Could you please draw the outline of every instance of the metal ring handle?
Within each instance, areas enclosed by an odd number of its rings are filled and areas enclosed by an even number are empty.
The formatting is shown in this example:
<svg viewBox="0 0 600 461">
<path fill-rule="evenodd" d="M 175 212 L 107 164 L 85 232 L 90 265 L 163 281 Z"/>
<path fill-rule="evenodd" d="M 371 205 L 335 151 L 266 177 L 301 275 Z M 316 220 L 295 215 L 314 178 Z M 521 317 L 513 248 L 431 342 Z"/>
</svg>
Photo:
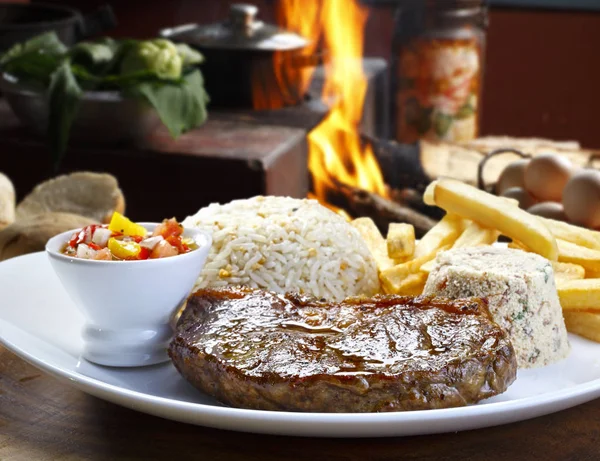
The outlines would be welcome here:
<svg viewBox="0 0 600 461">
<path fill-rule="evenodd" d="M 517 155 L 523 158 L 531 158 L 531 155 L 524 153 L 520 150 L 512 148 L 500 148 L 489 152 L 483 157 L 479 163 L 478 168 L 478 175 L 477 180 L 478 184 L 478 188 L 482 190 L 486 190 L 484 181 L 483 177 L 483 173 L 485 165 L 489 159 L 495 156 L 506 153 L 512 153 Z"/>
</svg>

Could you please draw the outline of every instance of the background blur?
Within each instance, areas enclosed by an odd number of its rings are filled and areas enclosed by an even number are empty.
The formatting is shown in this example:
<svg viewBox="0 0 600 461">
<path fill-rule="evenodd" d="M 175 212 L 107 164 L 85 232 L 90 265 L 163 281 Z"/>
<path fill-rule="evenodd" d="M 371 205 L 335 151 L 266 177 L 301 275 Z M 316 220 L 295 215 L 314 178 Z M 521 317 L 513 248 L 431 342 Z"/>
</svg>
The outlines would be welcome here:
<svg viewBox="0 0 600 461">
<path fill-rule="evenodd" d="M 489 16 L 490 25 L 488 30 L 481 124 L 481 135 L 504 134 L 515 136 L 540 136 L 555 139 L 576 139 L 585 147 L 600 148 L 600 130 L 597 126 L 597 112 L 600 105 L 600 92 L 598 86 L 600 71 L 600 0 L 497 0 L 492 3 Z M 118 27 L 109 33 L 114 36 L 141 38 L 155 36 L 159 28 L 188 22 L 211 23 L 225 18 L 232 0 L 120 0 L 111 2 L 119 22 Z M 388 7 L 371 8 L 365 39 L 365 55 L 390 58 L 393 27 L 392 10 Z M 107 2 L 100 0 L 46 0 L 47 3 L 64 4 L 88 12 Z M 260 9 L 260 17 L 274 23 L 273 8 L 275 0 L 252 0 Z"/>
</svg>

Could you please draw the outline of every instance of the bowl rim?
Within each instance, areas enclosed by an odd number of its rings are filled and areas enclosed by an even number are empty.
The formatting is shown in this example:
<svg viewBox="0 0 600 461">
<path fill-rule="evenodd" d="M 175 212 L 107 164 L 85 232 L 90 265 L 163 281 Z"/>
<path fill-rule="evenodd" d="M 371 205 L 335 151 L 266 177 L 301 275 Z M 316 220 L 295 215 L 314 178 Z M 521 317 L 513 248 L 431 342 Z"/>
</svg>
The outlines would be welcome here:
<svg viewBox="0 0 600 461">
<path fill-rule="evenodd" d="M 173 257 L 160 258 L 141 260 L 126 260 L 114 261 L 85 259 L 68 256 L 50 247 L 61 241 L 60 247 L 67 242 L 69 237 L 73 234 L 82 230 L 82 227 L 66 231 L 51 237 L 46 243 L 45 248 L 45 252 L 52 258 L 75 264 L 101 266 L 103 265 L 108 267 L 117 263 L 121 267 L 134 265 L 163 264 L 168 264 L 174 261 L 181 261 L 197 257 L 206 246 L 209 251 L 213 243 L 211 233 L 204 230 L 184 227 L 184 236 L 186 232 L 191 233 L 193 237 L 198 236 L 202 236 L 205 241 L 198 248 L 187 253 L 177 255 Z M 148 230 L 152 230 L 161 223 L 155 222 L 136 222 Z"/>
<path fill-rule="evenodd" d="M 17 24 L 12 23 L 4 24 L 0 24 L 0 31 L 18 31 L 26 28 L 44 30 L 62 26 L 68 26 L 76 22 L 81 21 L 82 16 L 80 11 L 71 7 L 44 2 L 34 3 L 17 3 L 7 2 L 9 3 L 0 4 L 0 8 L 8 10 L 9 9 L 33 10 L 34 9 L 54 10 L 70 14 L 62 18 L 43 22 L 39 21 L 35 21 Z"/>
</svg>

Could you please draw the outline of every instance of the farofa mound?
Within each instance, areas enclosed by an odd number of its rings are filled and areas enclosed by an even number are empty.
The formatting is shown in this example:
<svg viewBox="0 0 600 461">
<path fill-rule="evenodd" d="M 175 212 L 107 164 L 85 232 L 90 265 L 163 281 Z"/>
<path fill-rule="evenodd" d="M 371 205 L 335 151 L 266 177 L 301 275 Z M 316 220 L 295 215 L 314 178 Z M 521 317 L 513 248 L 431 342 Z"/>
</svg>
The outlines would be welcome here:
<svg viewBox="0 0 600 461">
<path fill-rule="evenodd" d="M 430 274 L 423 294 L 458 298 L 474 296 L 487 299 L 490 312 L 496 322 L 508 332 L 515 350 L 519 367 L 526 368 L 545 366 L 565 358 L 570 350 L 566 329 L 555 285 L 552 264 L 542 256 L 517 250 L 484 246 L 479 247 L 455 249 L 440 253 L 436 259 L 436 265 Z"/>
<path fill-rule="evenodd" d="M 213 244 L 206 264 L 194 288 L 234 286 L 241 285 L 269 290 L 281 293 L 294 292 L 340 301 L 349 296 L 376 294 L 380 290 L 376 264 L 365 243 L 357 231 L 342 217 L 322 206 L 315 200 L 260 196 L 249 199 L 234 201 L 224 205 L 212 204 L 182 221 L 185 227 L 198 228 L 212 232 Z"/>
</svg>

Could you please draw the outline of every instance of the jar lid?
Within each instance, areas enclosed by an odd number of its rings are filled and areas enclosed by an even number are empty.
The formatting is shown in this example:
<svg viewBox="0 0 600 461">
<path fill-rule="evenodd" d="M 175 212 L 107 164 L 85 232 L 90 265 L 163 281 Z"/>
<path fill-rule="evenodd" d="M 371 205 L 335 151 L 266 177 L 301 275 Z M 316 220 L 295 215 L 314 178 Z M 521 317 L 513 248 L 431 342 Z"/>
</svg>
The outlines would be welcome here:
<svg viewBox="0 0 600 461">
<path fill-rule="evenodd" d="M 173 28 L 161 30 L 161 35 L 170 39 L 184 42 L 202 48 L 274 51 L 299 49 L 304 47 L 309 43 L 304 37 L 274 25 L 268 24 L 256 19 L 259 10 L 255 5 L 247 4 L 232 4 L 230 8 L 229 17 L 226 21 L 209 25 L 189 24 Z"/>
<path fill-rule="evenodd" d="M 427 0 L 426 4 L 428 8 L 441 10 L 456 9 L 462 9 L 479 8 L 487 5 L 487 0 Z"/>
<path fill-rule="evenodd" d="M 485 29 L 487 28 L 487 0 L 427 0 L 425 3 L 425 21 L 428 27 L 459 27 L 469 23 Z"/>
</svg>

